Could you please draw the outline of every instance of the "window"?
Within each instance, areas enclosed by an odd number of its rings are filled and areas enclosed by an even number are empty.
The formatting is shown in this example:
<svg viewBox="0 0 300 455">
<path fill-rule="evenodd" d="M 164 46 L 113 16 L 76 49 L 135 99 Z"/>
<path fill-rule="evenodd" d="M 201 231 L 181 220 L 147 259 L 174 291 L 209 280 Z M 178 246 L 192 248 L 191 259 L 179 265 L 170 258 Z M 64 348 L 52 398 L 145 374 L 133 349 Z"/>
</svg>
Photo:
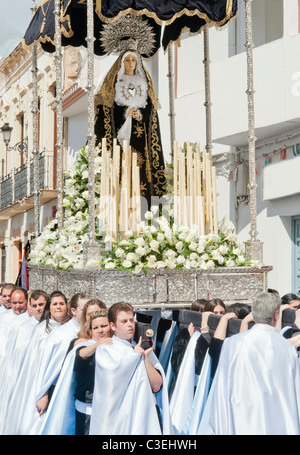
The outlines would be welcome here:
<svg viewBox="0 0 300 455">
<path fill-rule="evenodd" d="M 283 29 L 284 17 L 283 0 L 252 0 L 252 32 L 253 42 L 256 48 L 257 47 L 283 37 Z M 231 56 L 245 51 L 245 40 L 246 36 L 245 25 L 245 0 L 238 0 L 238 14 L 236 20 L 230 24 L 229 33 L 229 55 Z"/>
</svg>

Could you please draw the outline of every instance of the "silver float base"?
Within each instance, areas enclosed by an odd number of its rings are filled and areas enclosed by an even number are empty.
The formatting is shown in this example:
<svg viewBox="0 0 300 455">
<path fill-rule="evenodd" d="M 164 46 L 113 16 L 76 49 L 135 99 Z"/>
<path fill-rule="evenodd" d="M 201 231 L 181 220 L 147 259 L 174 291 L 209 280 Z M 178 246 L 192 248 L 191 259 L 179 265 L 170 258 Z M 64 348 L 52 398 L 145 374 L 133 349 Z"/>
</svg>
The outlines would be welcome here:
<svg viewBox="0 0 300 455">
<path fill-rule="evenodd" d="M 55 290 L 60 290 L 69 298 L 76 293 L 81 292 L 85 293 L 92 298 L 99 298 L 108 306 L 119 301 L 126 301 L 138 308 L 154 309 L 167 307 L 180 308 L 188 308 L 193 301 L 200 298 L 210 299 L 215 298 L 220 298 L 227 304 L 236 302 L 251 303 L 255 296 L 262 292 L 266 292 L 268 288 L 267 274 L 274 268 L 267 266 L 260 268 L 243 267 L 231 268 L 220 268 L 209 270 L 160 270 L 150 271 L 146 274 L 133 275 L 125 272 L 110 270 L 90 270 L 84 269 L 68 271 L 61 271 L 48 267 L 33 266 L 28 264 L 30 290 L 41 289 L 49 293 Z"/>
</svg>

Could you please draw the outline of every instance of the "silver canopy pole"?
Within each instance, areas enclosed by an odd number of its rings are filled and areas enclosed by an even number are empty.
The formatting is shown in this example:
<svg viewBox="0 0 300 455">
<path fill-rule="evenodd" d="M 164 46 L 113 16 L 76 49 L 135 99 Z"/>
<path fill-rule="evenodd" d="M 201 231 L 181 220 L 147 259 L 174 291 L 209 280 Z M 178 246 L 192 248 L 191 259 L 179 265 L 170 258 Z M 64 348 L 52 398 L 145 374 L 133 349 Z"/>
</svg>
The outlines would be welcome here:
<svg viewBox="0 0 300 455">
<path fill-rule="evenodd" d="M 255 134 L 254 98 L 254 86 L 253 82 L 254 78 L 253 65 L 253 49 L 254 45 L 252 39 L 252 0 L 245 0 L 246 36 L 246 45 L 245 43 L 247 59 L 247 88 L 246 92 L 248 100 L 248 125 L 249 169 L 249 185 L 248 185 L 250 193 L 250 240 L 246 244 L 246 254 L 247 260 L 255 260 L 262 263 L 263 259 L 262 243 L 257 240 L 257 215 L 256 192 L 257 185 L 256 182 L 255 159 L 255 143 L 256 139 Z"/>
<path fill-rule="evenodd" d="M 94 23 L 93 0 L 87 0 L 87 50 L 88 70 L 87 79 L 88 83 L 87 87 L 88 95 L 88 134 L 87 138 L 88 144 L 88 162 L 89 176 L 88 180 L 89 202 L 89 239 L 90 243 L 94 243 L 95 237 L 95 181 L 94 158 L 94 123 L 95 119 L 94 98 L 94 40 L 95 42 L 94 33 Z"/>
<path fill-rule="evenodd" d="M 63 227 L 63 162 L 64 158 L 63 153 L 63 126 L 62 103 L 62 89 L 63 85 L 62 78 L 62 48 L 61 39 L 60 16 L 60 0 L 55 0 L 55 7 L 54 11 L 55 17 L 55 54 L 56 76 L 56 115 L 57 137 L 57 141 L 56 145 L 57 151 L 57 209 L 58 231 L 60 235 Z"/>
<path fill-rule="evenodd" d="M 168 47 L 168 67 L 169 89 L 169 108 L 170 126 L 170 130 L 171 152 L 171 162 L 173 162 L 174 150 L 174 144 L 176 136 L 175 133 L 175 120 L 174 97 L 174 74 L 173 67 L 174 69 L 173 58 L 173 45 L 171 42 Z"/>
<path fill-rule="evenodd" d="M 87 45 L 88 73 L 87 78 L 88 82 L 87 86 L 88 96 L 88 133 L 87 137 L 88 147 L 88 170 L 89 174 L 88 181 L 88 190 L 89 194 L 88 199 L 89 226 L 88 237 L 88 242 L 85 242 L 83 249 L 83 259 L 84 267 L 93 268 L 97 268 L 97 261 L 99 261 L 101 254 L 101 245 L 95 241 L 95 177 L 94 154 L 95 146 L 94 123 L 95 119 L 94 96 L 94 43 L 95 39 L 94 34 L 94 7 L 93 0 L 87 0 Z M 94 289 L 90 291 L 94 294 Z"/>
<path fill-rule="evenodd" d="M 33 83 L 32 88 L 32 104 L 33 126 L 33 174 L 34 192 L 33 190 L 34 198 L 34 219 L 35 239 L 37 239 L 40 233 L 40 193 L 39 170 L 39 161 L 38 138 L 38 75 L 37 52 L 37 45 L 34 45 L 32 49 L 32 79 Z M 35 15 L 37 8 L 35 0 L 33 0 L 32 11 L 32 17 Z"/>
<path fill-rule="evenodd" d="M 212 133 L 211 110 L 212 105 L 211 100 L 210 69 L 210 60 L 209 37 L 209 30 L 207 27 L 204 31 L 204 59 L 203 61 L 204 65 L 205 87 L 205 101 L 204 105 L 206 109 L 206 150 L 211 157 L 212 147 Z"/>
</svg>

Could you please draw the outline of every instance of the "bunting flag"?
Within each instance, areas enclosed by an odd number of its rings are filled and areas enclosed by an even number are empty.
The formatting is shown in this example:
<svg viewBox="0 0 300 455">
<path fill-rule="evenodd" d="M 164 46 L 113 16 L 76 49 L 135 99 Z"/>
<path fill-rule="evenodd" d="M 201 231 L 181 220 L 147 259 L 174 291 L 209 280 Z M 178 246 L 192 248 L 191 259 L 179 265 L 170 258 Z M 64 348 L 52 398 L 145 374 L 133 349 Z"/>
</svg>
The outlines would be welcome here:
<svg viewBox="0 0 300 455">
<path fill-rule="evenodd" d="M 281 149 L 280 152 L 280 160 L 282 160 L 286 159 L 286 149 Z"/>
<path fill-rule="evenodd" d="M 293 154 L 295 156 L 299 156 L 300 154 L 300 144 L 297 144 L 292 146 Z"/>
<path fill-rule="evenodd" d="M 265 159 L 265 166 L 269 165 L 271 162 L 271 157 L 268 155 L 263 155 Z"/>
</svg>

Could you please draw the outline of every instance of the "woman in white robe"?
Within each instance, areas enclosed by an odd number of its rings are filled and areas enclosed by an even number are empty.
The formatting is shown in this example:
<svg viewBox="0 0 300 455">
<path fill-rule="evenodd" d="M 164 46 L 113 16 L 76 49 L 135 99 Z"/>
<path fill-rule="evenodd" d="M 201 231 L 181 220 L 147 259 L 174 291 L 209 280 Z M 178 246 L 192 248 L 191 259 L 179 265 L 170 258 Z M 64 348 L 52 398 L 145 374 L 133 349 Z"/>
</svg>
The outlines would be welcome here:
<svg viewBox="0 0 300 455">
<path fill-rule="evenodd" d="M 40 321 L 33 331 L 26 355 L 21 366 L 11 399 L 9 416 L 7 416 L 8 423 L 7 424 L 8 434 L 28 435 L 29 434 L 38 434 L 40 426 L 42 422 L 36 407 L 35 392 L 38 379 L 40 362 L 43 357 L 43 352 L 46 340 L 51 331 L 68 321 L 70 318 L 66 296 L 58 291 L 54 291 L 50 296 L 45 307 L 42 317 Z"/>
</svg>

